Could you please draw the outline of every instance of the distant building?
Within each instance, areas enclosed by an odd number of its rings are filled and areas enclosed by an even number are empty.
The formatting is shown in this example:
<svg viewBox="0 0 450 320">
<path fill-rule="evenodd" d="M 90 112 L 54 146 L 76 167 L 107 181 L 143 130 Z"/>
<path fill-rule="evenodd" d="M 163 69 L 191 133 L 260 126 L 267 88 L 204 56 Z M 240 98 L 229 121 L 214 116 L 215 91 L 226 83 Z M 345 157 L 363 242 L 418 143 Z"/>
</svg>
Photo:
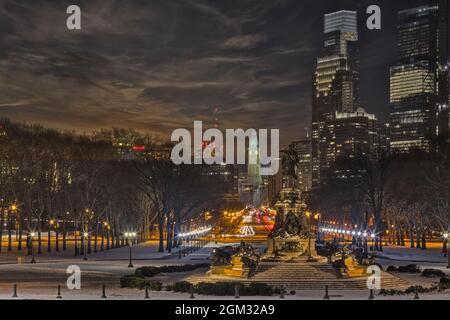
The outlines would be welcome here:
<svg viewBox="0 0 450 320">
<path fill-rule="evenodd" d="M 238 189 L 240 202 L 245 205 L 252 206 L 256 208 L 267 204 L 267 185 L 263 181 L 261 174 L 261 166 L 259 154 L 258 138 L 256 134 L 250 136 L 249 141 L 247 170 L 246 175 L 239 178 L 239 185 Z"/>
<path fill-rule="evenodd" d="M 219 165 L 213 164 L 215 165 L 205 165 L 205 174 L 208 176 L 221 178 L 217 180 L 222 184 L 221 188 L 218 188 L 223 196 L 225 203 L 225 207 L 231 207 L 235 205 L 239 202 L 239 194 L 238 190 L 239 186 L 239 181 L 238 166 L 234 165 L 221 164 Z"/>
<path fill-rule="evenodd" d="M 7 135 L 6 129 L 4 124 L 0 123 L 0 137 L 8 136 Z"/>
<path fill-rule="evenodd" d="M 266 182 L 267 186 L 267 198 L 268 204 L 270 207 L 274 207 L 274 206 L 278 200 L 280 192 L 283 186 L 282 183 L 283 178 L 282 175 L 282 170 L 280 169 L 277 174 L 273 175 L 265 176 L 264 178 Z"/>
<path fill-rule="evenodd" d="M 326 122 L 326 126 L 324 131 L 323 148 L 326 161 L 322 169 L 327 168 L 340 158 L 354 158 L 360 155 L 371 157 L 374 153 L 378 146 L 378 123 L 375 115 L 367 113 L 360 107 L 356 112 L 337 112 L 334 119 Z"/>
<path fill-rule="evenodd" d="M 326 163 L 325 145 L 324 134 L 327 127 L 327 121 L 335 118 L 336 113 L 356 111 L 359 106 L 359 67 L 357 43 L 358 39 L 357 24 L 357 12 L 344 10 L 324 15 L 324 30 L 322 50 L 321 55 L 317 60 L 316 70 L 313 79 L 312 120 L 312 187 L 320 187 L 321 169 Z"/>
<path fill-rule="evenodd" d="M 448 0 L 434 0 L 427 5 L 400 11 L 398 15 L 399 23 L 397 28 L 398 32 L 398 61 L 396 66 L 390 68 L 390 151 L 396 153 L 404 153 L 414 149 L 429 151 L 433 150 L 435 140 L 448 137 L 449 123 L 448 116 L 449 112 L 448 49 Z"/>
<path fill-rule="evenodd" d="M 297 183 L 297 187 L 301 192 L 306 192 L 311 190 L 312 186 L 311 149 L 311 139 L 309 137 L 301 139 L 291 142 L 291 146 L 294 151 L 295 149 L 298 159 Z"/>
<path fill-rule="evenodd" d="M 379 150 L 383 152 L 388 153 L 390 152 L 390 124 L 388 123 L 379 124 L 378 127 L 378 138 Z"/>
</svg>

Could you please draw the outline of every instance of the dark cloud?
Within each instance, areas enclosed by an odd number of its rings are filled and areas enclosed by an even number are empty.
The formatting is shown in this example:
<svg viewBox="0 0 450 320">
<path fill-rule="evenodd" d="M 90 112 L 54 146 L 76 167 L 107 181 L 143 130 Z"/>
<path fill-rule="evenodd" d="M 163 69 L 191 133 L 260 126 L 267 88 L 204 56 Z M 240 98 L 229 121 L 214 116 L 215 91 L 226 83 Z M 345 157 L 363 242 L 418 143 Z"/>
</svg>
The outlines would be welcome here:
<svg viewBox="0 0 450 320">
<path fill-rule="evenodd" d="M 217 117 L 222 128 L 255 126 L 281 129 L 283 143 L 302 136 L 310 121 L 311 95 L 311 78 L 320 49 L 323 18 L 323 14 L 342 9 L 359 10 L 361 29 L 362 100 L 366 108 L 384 119 L 388 112 L 388 68 L 395 60 L 395 22 L 397 9 L 416 5 L 425 1 L 403 1 L 379 0 L 383 15 L 383 29 L 379 31 L 364 30 L 365 8 L 372 2 L 351 0 L 308 1 L 286 0 L 263 1 L 249 0 L 182 0 L 172 1 L 116 0 L 54 1 L 22 0 L 0 0 L 0 114 L 17 121 L 38 122 L 48 126 L 85 132 L 102 127 L 123 126 L 158 134 L 167 139 L 174 128 L 191 127 L 194 120 L 203 120 L 211 126 Z M 65 28 L 66 9 L 69 4 L 79 4 L 82 10 L 82 31 L 70 31 Z"/>
</svg>

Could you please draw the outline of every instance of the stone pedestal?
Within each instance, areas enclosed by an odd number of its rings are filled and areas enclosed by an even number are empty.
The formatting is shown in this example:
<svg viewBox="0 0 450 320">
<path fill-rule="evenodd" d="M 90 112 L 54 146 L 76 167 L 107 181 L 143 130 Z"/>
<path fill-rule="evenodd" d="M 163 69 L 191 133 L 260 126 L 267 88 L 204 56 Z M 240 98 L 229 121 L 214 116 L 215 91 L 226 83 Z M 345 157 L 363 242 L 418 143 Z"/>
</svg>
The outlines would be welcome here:
<svg viewBox="0 0 450 320">
<path fill-rule="evenodd" d="M 309 240 L 307 239 L 303 239 L 302 242 L 307 250 L 308 250 L 308 241 L 310 244 L 310 256 L 314 257 L 318 256 L 316 249 L 315 250 L 316 239 L 313 239 L 313 238 Z"/>
<path fill-rule="evenodd" d="M 231 268 L 225 269 L 223 273 L 227 276 L 236 277 L 244 277 L 248 272 L 244 266 L 244 265 L 242 261 L 242 257 L 238 256 L 233 256 L 231 262 Z"/>
<path fill-rule="evenodd" d="M 279 251 L 286 255 L 291 256 L 308 255 L 308 246 L 309 240 L 297 237 L 292 237 L 290 238 L 268 238 L 267 253 L 268 255 L 272 255 L 274 251 Z M 317 256 L 317 253 L 315 249 L 315 239 L 310 239 L 310 246 L 311 256 Z"/>
<path fill-rule="evenodd" d="M 347 268 L 348 277 L 362 277 L 367 275 L 367 267 L 362 266 L 358 265 L 357 261 L 351 256 L 345 259 L 344 262 Z"/>
<path fill-rule="evenodd" d="M 292 188 L 283 188 L 280 192 L 279 198 L 275 206 L 277 213 L 282 215 L 282 221 L 289 211 L 290 212 L 294 213 L 300 216 L 302 211 L 306 206 L 301 200 L 301 193 L 298 189 Z"/>
<path fill-rule="evenodd" d="M 233 256 L 231 260 L 230 264 L 222 266 L 211 266 L 210 269 L 210 274 L 213 275 L 217 275 L 233 277 L 242 278 L 246 277 L 248 275 L 249 269 L 245 267 L 244 268 L 244 263 L 242 261 L 242 257 L 240 256 Z"/>
</svg>

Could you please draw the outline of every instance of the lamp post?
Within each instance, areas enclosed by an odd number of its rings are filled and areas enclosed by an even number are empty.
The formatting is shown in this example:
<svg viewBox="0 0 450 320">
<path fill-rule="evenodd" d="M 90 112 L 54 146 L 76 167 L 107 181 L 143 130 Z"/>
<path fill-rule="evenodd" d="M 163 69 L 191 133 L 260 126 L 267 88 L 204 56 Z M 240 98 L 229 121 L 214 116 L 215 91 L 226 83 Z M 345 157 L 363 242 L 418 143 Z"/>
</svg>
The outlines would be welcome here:
<svg viewBox="0 0 450 320">
<path fill-rule="evenodd" d="M 316 228 L 316 235 L 315 237 L 317 242 L 317 238 L 319 235 L 319 227 L 321 224 L 321 214 L 318 212 L 317 211 L 314 215 L 314 217 Z M 314 246 L 314 250 L 316 249 Z"/>
<path fill-rule="evenodd" d="M 33 239 L 35 235 L 34 231 L 33 233 L 32 231 L 30 234 L 30 250 L 32 258 L 30 263 L 35 264 L 33 263 L 37 263 L 36 262 L 34 255 L 33 240 Z"/>
<path fill-rule="evenodd" d="M 375 233 L 371 233 L 370 238 L 371 236 L 372 242 L 372 252 L 374 249 L 375 244 L 375 240 L 376 236 Z"/>
<path fill-rule="evenodd" d="M 47 252 L 51 253 L 51 233 L 52 229 L 54 226 L 55 221 L 52 219 L 50 219 L 49 222 L 48 234 L 47 241 Z"/>
<path fill-rule="evenodd" d="M 131 268 L 133 268 L 134 267 L 132 263 L 132 245 L 133 239 L 137 236 L 136 232 L 129 232 L 131 233 L 126 233 L 124 234 L 126 239 L 127 239 L 129 246 L 129 263 L 128 267 Z"/>
<path fill-rule="evenodd" d="M 77 256 L 78 256 L 79 252 L 78 245 L 78 241 L 77 237 L 78 227 L 77 212 L 75 208 L 74 211 L 74 255 Z"/>
<path fill-rule="evenodd" d="M 83 234 L 84 242 L 83 240 L 84 249 L 83 247 L 84 255 L 83 260 L 86 261 L 88 260 L 87 255 L 87 247 L 86 249 L 87 243 L 87 239 L 89 235 L 87 232 L 84 232 Z"/>
<path fill-rule="evenodd" d="M 307 211 L 306 210 L 305 214 L 307 222 L 308 228 L 308 246 L 307 250 L 308 256 L 308 260 L 312 259 L 311 258 L 311 224 L 310 222 L 311 212 Z"/>
<path fill-rule="evenodd" d="M 180 260 L 182 257 L 182 244 L 181 239 L 182 238 L 178 237 L 178 248 L 179 246 L 178 254 Z"/>
<path fill-rule="evenodd" d="M 364 258 L 368 258 L 369 256 L 369 250 L 368 245 L 367 234 L 365 231 L 364 233 L 358 232 L 358 235 L 361 235 L 362 233 L 363 248 L 364 246 L 363 256 Z"/>
<path fill-rule="evenodd" d="M 12 251 L 12 214 L 16 212 L 18 208 L 16 204 L 14 202 L 10 207 L 8 213 L 8 251 Z"/>
<path fill-rule="evenodd" d="M 448 245 L 449 237 L 449 233 L 447 232 L 446 231 L 443 235 L 443 246 L 444 256 L 447 256 L 448 260 L 447 265 L 447 269 L 450 269 L 450 246 Z"/>
</svg>

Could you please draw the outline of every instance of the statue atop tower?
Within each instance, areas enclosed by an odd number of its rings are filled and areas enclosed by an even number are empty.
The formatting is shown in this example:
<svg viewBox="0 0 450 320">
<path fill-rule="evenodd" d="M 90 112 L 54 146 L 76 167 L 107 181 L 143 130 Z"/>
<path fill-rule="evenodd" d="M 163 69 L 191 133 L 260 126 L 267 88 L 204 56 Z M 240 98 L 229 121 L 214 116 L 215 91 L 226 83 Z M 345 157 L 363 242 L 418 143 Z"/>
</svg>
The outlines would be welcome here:
<svg viewBox="0 0 450 320">
<path fill-rule="evenodd" d="M 246 175 L 239 180 L 239 197 L 241 202 L 246 205 L 257 208 L 264 204 L 267 197 L 267 191 L 266 187 L 263 183 L 261 175 L 261 164 L 260 159 L 258 137 L 256 131 L 254 129 L 249 137 L 249 145 L 247 153 L 247 166 Z"/>
</svg>

